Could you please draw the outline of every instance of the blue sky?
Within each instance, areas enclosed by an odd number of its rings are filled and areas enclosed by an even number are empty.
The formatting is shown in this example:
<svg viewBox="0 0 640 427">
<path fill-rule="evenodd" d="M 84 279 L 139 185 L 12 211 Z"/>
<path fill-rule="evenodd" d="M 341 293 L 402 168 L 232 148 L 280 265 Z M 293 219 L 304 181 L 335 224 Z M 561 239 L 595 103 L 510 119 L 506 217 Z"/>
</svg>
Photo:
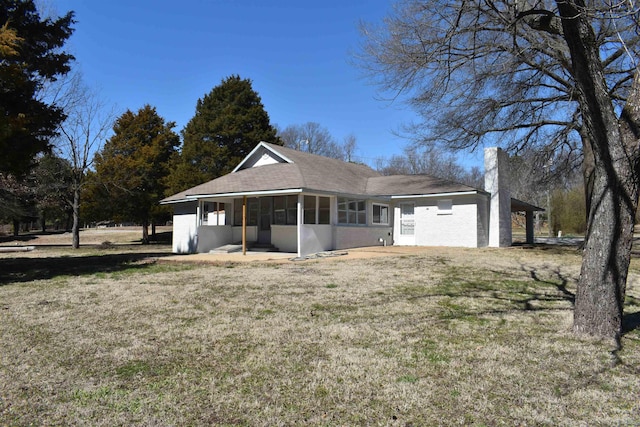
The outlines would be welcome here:
<svg viewBox="0 0 640 427">
<path fill-rule="evenodd" d="M 180 131 L 195 113 L 196 102 L 229 75 L 236 74 L 253 81 L 253 87 L 259 94 L 272 123 L 282 127 L 314 121 L 327 128 L 339 143 L 351 132 L 357 139 L 356 157 L 374 166 L 375 159 L 401 153 L 408 141 L 393 135 L 403 124 L 415 119 L 415 115 L 400 101 L 391 102 L 379 100 L 381 93 L 363 77 L 363 71 L 351 63 L 361 41 L 358 29 L 359 22 L 380 22 L 391 8 L 391 1 L 363 0 L 308 2 L 303 1 L 205 0 L 147 0 L 109 1 L 53 0 L 59 15 L 73 9 L 76 14 L 75 32 L 67 46 L 75 56 L 87 84 L 99 90 L 102 97 L 123 113 L 127 108 L 135 112 L 145 104 L 153 105 L 166 120 L 176 122 L 176 131 Z"/>
</svg>

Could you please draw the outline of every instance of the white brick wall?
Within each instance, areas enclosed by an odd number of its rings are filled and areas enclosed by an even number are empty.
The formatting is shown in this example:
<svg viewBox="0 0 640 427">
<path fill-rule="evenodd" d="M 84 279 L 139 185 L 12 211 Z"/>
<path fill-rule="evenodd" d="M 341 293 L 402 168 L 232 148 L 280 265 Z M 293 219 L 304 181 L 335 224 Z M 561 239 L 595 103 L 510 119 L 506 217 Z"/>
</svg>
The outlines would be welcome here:
<svg viewBox="0 0 640 427">
<path fill-rule="evenodd" d="M 420 198 L 402 201 L 415 203 L 415 240 L 412 244 L 407 240 L 401 238 L 399 225 L 400 213 L 399 203 L 396 203 L 394 210 L 396 218 L 394 230 L 394 244 L 411 244 L 422 246 L 445 246 L 478 247 L 478 212 L 476 195 L 466 195 L 464 196 L 455 196 Z M 443 214 L 438 209 L 438 201 L 443 199 L 451 200 L 451 213 Z"/>
<path fill-rule="evenodd" d="M 178 254 L 195 253 L 197 245 L 197 225 L 196 202 L 191 202 L 187 203 L 182 203 L 174 205 L 173 226 L 172 251 Z"/>
</svg>

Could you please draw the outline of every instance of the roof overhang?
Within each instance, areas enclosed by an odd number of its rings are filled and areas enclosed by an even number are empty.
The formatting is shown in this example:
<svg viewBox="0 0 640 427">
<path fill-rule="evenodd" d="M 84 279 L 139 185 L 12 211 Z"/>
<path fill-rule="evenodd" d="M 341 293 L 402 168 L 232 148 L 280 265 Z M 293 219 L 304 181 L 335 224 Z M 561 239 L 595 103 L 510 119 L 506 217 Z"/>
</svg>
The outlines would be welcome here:
<svg viewBox="0 0 640 427">
<path fill-rule="evenodd" d="M 245 196 L 249 197 L 266 196 L 278 195 L 297 194 L 302 193 L 303 189 L 296 189 L 270 190 L 245 192 L 225 193 L 203 194 L 195 194 L 184 196 L 186 198 L 174 201 L 162 202 L 160 204 L 170 204 L 181 203 L 200 200 L 200 199 L 223 198 L 236 198 Z"/>
<path fill-rule="evenodd" d="M 514 212 L 523 212 L 531 211 L 529 212 L 538 211 L 545 211 L 545 209 L 522 201 L 517 199 L 512 198 L 511 201 L 511 211 Z"/>
<path fill-rule="evenodd" d="M 391 200 L 402 199 L 425 198 L 437 198 L 457 196 L 475 195 L 480 194 L 486 194 L 483 192 L 473 190 L 475 191 L 451 192 L 440 193 L 426 194 L 402 195 L 394 195 L 390 196 Z"/>
<path fill-rule="evenodd" d="M 185 203 L 191 201 L 193 200 L 191 200 L 186 198 L 182 198 L 182 199 L 171 200 L 167 201 L 160 201 L 159 204 L 162 205 L 167 205 Z"/>
</svg>

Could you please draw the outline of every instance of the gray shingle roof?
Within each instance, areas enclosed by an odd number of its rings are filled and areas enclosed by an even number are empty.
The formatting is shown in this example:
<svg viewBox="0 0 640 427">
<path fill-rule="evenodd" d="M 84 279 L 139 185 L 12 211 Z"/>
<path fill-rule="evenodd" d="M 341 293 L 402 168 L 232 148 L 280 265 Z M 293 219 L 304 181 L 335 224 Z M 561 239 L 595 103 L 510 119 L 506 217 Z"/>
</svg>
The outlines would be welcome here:
<svg viewBox="0 0 640 427">
<path fill-rule="evenodd" d="M 368 184 L 366 190 L 366 195 L 385 195 L 389 196 L 408 195 L 423 195 L 441 193 L 452 193 L 472 191 L 478 191 L 478 189 L 465 185 L 445 180 L 428 175 L 420 174 L 422 175 L 399 175 L 372 177 L 368 180 Z"/>
<path fill-rule="evenodd" d="M 292 149 L 271 144 L 265 144 L 274 150 L 282 154 L 293 162 L 299 169 L 304 181 L 303 189 L 349 194 L 362 194 L 366 191 L 367 179 L 371 177 L 380 176 L 380 174 L 369 167 L 365 165 L 350 163 L 335 159 L 307 153 Z"/>
<path fill-rule="evenodd" d="M 199 185 L 164 199 L 162 202 L 166 203 L 181 200 L 189 196 L 237 193 L 263 191 L 295 189 L 303 187 L 304 181 L 297 165 L 285 163 L 281 164 L 266 165 L 255 168 L 245 169 L 232 173 L 223 176 Z"/>
<path fill-rule="evenodd" d="M 383 176 L 366 165 L 355 164 L 262 142 L 262 150 L 271 149 L 293 163 L 271 164 L 243 169 L 241 164 L 239 170 L 166 198 L 161 202 L 169 203 L 183 200 L 190 196 L 301 189 L 308 191 L 329 192 L 338 194 L 380 196 L 433 194 L 443 192 L 454 192 L 473 191 L 477 189 L 465 185 L 459 184 L 425 175 L 407 175 Z"/>
</svg>

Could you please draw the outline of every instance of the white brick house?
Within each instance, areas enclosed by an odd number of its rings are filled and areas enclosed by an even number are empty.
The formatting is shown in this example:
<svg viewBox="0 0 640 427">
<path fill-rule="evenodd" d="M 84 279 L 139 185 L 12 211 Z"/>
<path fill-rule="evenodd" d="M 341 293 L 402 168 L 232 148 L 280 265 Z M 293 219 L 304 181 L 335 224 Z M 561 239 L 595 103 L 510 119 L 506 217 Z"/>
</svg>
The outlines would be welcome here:
<svg viewBox="0 0 640 427">
<path fill-rule="evenodd" d="M 267 143 L 261 142 L 231 173 L 164 199 L 161 203 L 173 205 L 173 252 L 178 253 L 208 252 L 218 247 L 237 242 L 273 245 L 281 251 L 294 252 L 301 256 L 323 251 L 379 245 L 460 246 L 466 247 L 511 246 L 511 211 L 525 211 L 527 219 L 527 240 L 533 242 L 533 211 L 541 209 L 511 198 L 507 187 L 508 157 L 498 148 L 485 149 L 486 191 L 425 175 L 405 175 L 383 176 L 366 166 L 310 154 Z"/>
</svg>

